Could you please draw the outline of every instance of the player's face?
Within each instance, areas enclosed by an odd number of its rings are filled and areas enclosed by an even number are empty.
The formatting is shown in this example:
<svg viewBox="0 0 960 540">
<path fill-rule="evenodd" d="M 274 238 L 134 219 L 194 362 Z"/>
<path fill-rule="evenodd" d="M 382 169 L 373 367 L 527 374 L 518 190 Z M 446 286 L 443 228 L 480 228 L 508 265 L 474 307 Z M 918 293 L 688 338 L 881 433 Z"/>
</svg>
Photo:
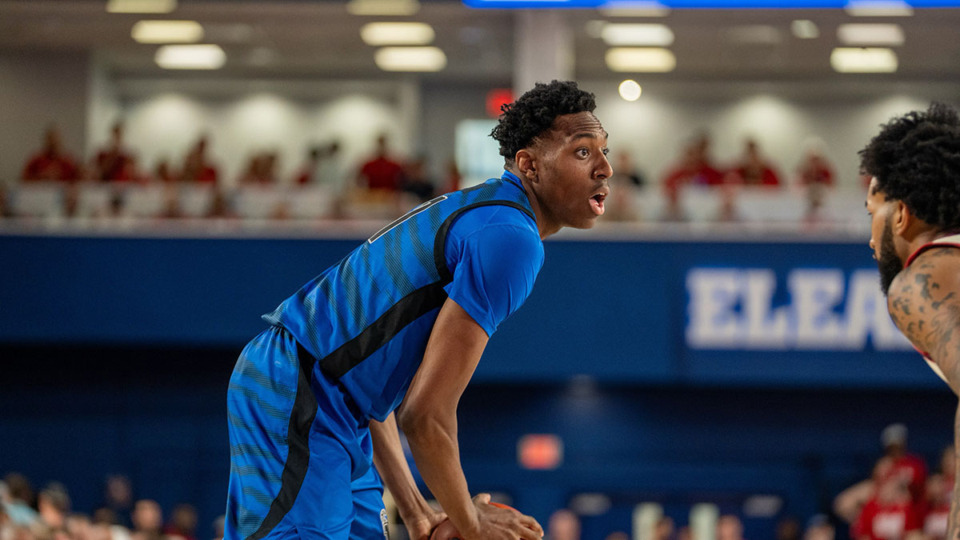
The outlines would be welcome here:
<svg viewBox="0 0 960 540">
<path fill-rule="evenodd" d="M 537 143 L 538 162 L 537 167 L 538 180 L 533 186 L 544 217 L 550 221 L 547 230 L 567 226 L 578 228 L 591 228 L 597 217 L 604 213 L 604 202 L 609 193 L 608 179 L 613 173 L 612 168 L 606 157 L 607 151 L 607 134 L 595 116 L 587 111 L 558 117 L 553 126 Z"/>
<path fill-rule="evenodd" d="M 893 200 L 888 200 L 884 194 L 877 189 L 876 180 L 874 177 L 870 183 L 866 203 L 867 210 L 871 217 L 871 237 L 869 245 L 874 252 L 874 257 L 877 261 L 880 278 L 881 289 L 886 296 L 893 280 L 903 268 L 903 262 L 897 253 L 893 237 L 892 221 L 895 204 Z"/>
</svg>

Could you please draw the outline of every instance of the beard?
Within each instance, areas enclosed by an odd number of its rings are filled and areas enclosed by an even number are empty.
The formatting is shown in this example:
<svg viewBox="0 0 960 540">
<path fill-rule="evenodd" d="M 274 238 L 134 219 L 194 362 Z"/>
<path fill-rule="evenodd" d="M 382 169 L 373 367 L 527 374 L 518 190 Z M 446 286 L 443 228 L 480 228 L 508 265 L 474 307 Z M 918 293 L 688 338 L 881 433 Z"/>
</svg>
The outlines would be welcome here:
<svg viewBox="0 0 960 540">
<path fill-rule="evenodd" d="M 903 269 L 903 262 L 899 257 L 896 252 L 893 240 L 893 234 L 890 218 L 885 222 L 880 244 L 880 250 L 878 260 L 878 268 L 880 276 L 880 284 L 882 292 L 886 296 L 893 281 L 896 277 Z"/>
</svg>

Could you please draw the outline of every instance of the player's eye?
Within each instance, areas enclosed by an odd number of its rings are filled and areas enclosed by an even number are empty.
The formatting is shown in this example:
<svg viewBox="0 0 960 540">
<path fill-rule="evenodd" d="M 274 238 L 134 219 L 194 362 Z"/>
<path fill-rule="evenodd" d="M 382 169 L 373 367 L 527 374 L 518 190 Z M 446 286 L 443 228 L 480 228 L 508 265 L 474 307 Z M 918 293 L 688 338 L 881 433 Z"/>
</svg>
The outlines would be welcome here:
<svg viewBox="0 0 960 540">
<path fill-rule="evenodd" d="M 607 148 L 603 148 L 602 151 L 603 155 L 606 156 L 609 154 L 609 149 Z"/>
<path fill-rule="evenodd" d="M 583 157 L 587 157 L 589 154 L 589 150 L 584 147 L 580 147 L 582 148 L 578 148 L 576 152 L 578 156 Z"/>
</svg>

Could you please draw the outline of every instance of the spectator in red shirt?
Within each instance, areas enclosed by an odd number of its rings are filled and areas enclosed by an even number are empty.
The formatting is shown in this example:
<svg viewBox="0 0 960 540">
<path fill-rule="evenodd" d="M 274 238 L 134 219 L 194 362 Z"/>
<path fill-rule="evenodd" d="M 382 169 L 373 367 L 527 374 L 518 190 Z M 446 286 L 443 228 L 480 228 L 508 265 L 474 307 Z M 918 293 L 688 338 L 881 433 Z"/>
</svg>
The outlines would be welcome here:
<svg viewBox="0 0 960 540">
<path fill-rule="evenodd" d="M 401 164 L 389 158 L 387 151 L 387 138 L 384 134 L 377 137 L 377 148 L 376 155 L 370 160 L 363 164 L 360 170 L 359 184 L 371 190 L 380 190 L 390 192 L 396 192 L 401 188 L 403 179 L 404 171 Z"/>
<path fill-rule="evenodd" d="M 778 175 L 770 164 L 764 160 L 760 154 L 758 145 L 756 141 L 752 139 L 746 139 L 744 155 L 741 161 L 730 173 L 735 177 L 735 182 L 748 186 L 754 186 L 758 185 L 769 186 L 776 186 L 780 185 L 780 180 Z"/>
<path fill-rule="evenodd" d="M 118 122 L 111 127 L 111 140 L 108 146 L 97 153 L 95 160 L 98 179 L 105 181 L 114 181 L 123 182 L 136 179 L 130 164 L 132 158 L 123 145 L 124 128 L 122 123 Z"/>
<path fill-rule="evenodd" d="M 884 462 L 883 467 L 891 472 L 879 484 L 875 495 L 864 506 L 859 516 L 851 528 L 851 537 L 855 540 L 922 540 L 921 530 L 923 518 L 919 509 L 912 499 L 908 483 L 901 477 L 892 473 L 895 466 L 893 458 L 885 457 L 880 460 Z"/>
<path fill-rule="evenodd" d="M 208 137 L 202 136 L 187 154 L 185 158 L 181 176 L 182 180 L 189 183 L 200 183 L 216 185 L 218 180 L 218 169 L 211 163 L 207 159 L 206 152 L 208 145 Z"/>
<path fill-rule="evenodd" d="M 956 461 L 953 445 L 951 445 L 943 450 L 940 463 L 940 472 L 929 477 L 926 488 L 928 507 L 924 521 L 923 531 L 928 540 L 946 540 L 947 527 L 955 480 Z"/>
<path fill-rule="evenodd" d="M 892 460 L 893 468 L 890 474 L 898 477 L 908 485 L 913 500 L 918 504 L 924 502 L 927 471 L 926 465 L 922 458 L 907 452 L 907 428 L 902 424 L 891 424 L 884 429 L 881 435 L 881 439 L 884 449 L 884 455 Z"/>
<path fill-rule="evenodd" d="M 797 173 L 800 184 L 808 187 L 817 185 L 824 186 L 832 186 L 834 183 L 834 175 L 833 168 L 824 156 L 818 143 L 809 147 L 798 167 Z"/>
<path fill-rule="evenodd" d="M 710 140 L 708 135 L 701 134 L 685 148 L 680 162 L 671 168 L 664 177 L 663 183 L 668 195 L 679 190 L 682 186 L 690 184 L 697 185 L 715 186 L 723 183 L 723 174 L 710 162 L 709 155 Z"/>
<path fill-rule="evenodd" d="M 72 182 L 79 179 L 79 172 L 74 159 L 63 150 L 61 138 L 58 130 L 54 125 L 47 129 L 43 148 L 28 160 L 23 170 L 22 177 L 23 181 L 50 180 Z"/>
</svg>

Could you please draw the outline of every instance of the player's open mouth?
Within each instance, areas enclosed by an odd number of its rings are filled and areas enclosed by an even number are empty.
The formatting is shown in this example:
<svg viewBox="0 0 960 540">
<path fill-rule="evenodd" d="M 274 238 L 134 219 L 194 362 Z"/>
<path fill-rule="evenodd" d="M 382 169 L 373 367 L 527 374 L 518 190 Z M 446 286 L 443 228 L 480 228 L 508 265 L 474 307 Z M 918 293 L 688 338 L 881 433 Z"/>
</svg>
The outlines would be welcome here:
<svg viewBox="0 0 960 540">
<path fill-rule="evenodd" d="M 591 206 L 595 214 L 599 216 L 604 214 L 604 202 L 607 196 L 605 193 L 597 193 L 590 198 Z"/>
</svg>

